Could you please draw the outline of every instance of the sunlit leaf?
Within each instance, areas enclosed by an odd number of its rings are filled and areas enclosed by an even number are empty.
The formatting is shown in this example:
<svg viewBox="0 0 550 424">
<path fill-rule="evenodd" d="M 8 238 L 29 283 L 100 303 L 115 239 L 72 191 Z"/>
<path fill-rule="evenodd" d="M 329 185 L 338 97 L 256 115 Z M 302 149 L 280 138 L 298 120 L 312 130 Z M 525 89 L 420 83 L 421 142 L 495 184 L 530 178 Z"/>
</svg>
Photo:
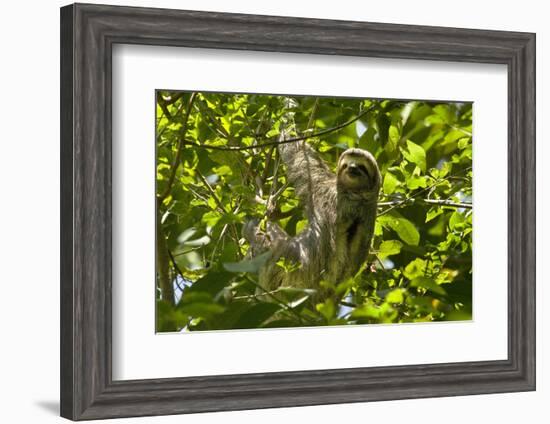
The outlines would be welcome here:
<svg viewBox="0 0 550 424">
<path fill-rule="evenodd" d="M 211 239 L 209 236 L 205 235 L 197 239 L 192 240 L 188 240 L 182 243 L 183 246 L 195 247 L 202 246 L 206 245 L 206 244 L 210 243 Z"/>
<path fill-rule="evenodd" d="M 391 173 L 387 171 L 384 177 L 383 188 L 384 193 L 388 195 L 393 193 L 400 183 L 398 179 Z"/>
<path fill-rule="evenodd" d="M 414 224 L 410 221 L 403 217 L 395 217 L 393 216 L 388 218 L 386 222 L 389 227 L 395 231 L 401 240 L 410 245 L 418 245 L 420 239 L 420 235 Z"/>
<path fill-rule="evenodd" d="M 399 304 L 403 303 L 404 299 L 403 293 L 402 289 L 394 289 L 387 294 L 385 298 L 386 302 L 395 304 Z"/>
<path fill-rule="evenodd" d="M 373 306 L 373 305 L 368 304 L 360 306 L 354 309 L 351 314 L 351 318 L 357 319 L 358 318 L 368 318 L 377 319 L 380 317 L 380 313 L 381 313 L 380 309 Z"/>
<path fill-rule="evenodd" d="M 409 161 L 418 165 L 420 169 L 424 172 L 426 171 L 426 155 L 425 150 L 421 146 L 416 144 L 410 140 L 407 140 L 406 145 L 407 143 L 407 149 L 402 149 L 402 153 L 405 158 Z"/>
<path fill-rule="evenodd" d="M 388 240 L 382 242 L 379 247 L 379 254 L 382 258 L 393 255 L 399 254 L 403 245 L 402 243 L 397 240 Z"/>
<path fill-rule="evenodd" d="M 408 279 L 412 280 L 418 277 L 424 276 L 427 269 L 427 262 L 421 258 L 417 258 L 410 262 L 405 268 L 403 273 Z"/>
<path fill-rule="evenodd" d="M 426 219 L 425 221 L 426 223 L 432 220 L 443 213 L 443 209 L 439 207 L 434 207 L 430 208 L 426 215 Z"/>
<path fill-rule="evenodd" d="M 317 305 L 316 307 L 317 311 L 319 311 L 326 320 L 329 321 L 335 317 L 336 313 L 336 309 L 333 300 L 330 298 L 323 303 Z"/>
<path fill-rule="evenodd" d="M 446 295 L 446 291 L 434 281 L 432 279 L 425 277 L 416 277 L 411 281 L 410 285 L 413 287 L 420 287 L 441 295 Z"/>
</svg>

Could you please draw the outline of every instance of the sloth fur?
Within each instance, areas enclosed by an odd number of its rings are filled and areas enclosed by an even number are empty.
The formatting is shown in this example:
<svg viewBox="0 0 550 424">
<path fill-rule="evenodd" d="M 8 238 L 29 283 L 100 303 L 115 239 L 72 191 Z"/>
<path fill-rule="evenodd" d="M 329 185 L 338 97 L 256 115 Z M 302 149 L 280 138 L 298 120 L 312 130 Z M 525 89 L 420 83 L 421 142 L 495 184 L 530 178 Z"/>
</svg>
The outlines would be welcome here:
<svg viewBox="0 0 550 424">
<path fill-rule="evenodd" d="M 294 186 L 297 195 L 304 206 L 308 220 L 308 226 L 294 237 L 290 237 L 278 224 L 268 221 L 263 231 L 258 220 L 245 224 L 244 235 L 250 243 L 253 256 L 270 250 L 271 256 L 260 269 L 259 278 L 260 286 L 269 291 L 282 287 L 317 289 L 318 300 L 322 299 L 320 284 L 322 280 L 337 284 L 356 274 L 367 258 L 374 230 L 381 176 L 376 160 L 368 151 L 355 148 L 348 149 L 339 157 L 336 175 L 306 142 L 289 142 L 278 146 L 281 159 L 286 164 L 288 181 Z M 287 264 L 297 264 L 291 272 L 287 272 L 277 263 L 282 257 Z"/>
</svg>

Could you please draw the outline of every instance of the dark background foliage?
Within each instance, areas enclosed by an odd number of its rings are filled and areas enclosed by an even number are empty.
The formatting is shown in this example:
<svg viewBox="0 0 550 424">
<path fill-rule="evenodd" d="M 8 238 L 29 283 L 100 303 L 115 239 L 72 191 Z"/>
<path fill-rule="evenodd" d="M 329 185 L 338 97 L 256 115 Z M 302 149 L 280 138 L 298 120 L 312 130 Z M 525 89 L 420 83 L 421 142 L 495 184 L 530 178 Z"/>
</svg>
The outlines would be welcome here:
<svg viewBox="0 0 550 424">
<path fill-rule="evenodd" d="M 411 322 L 472 319 L 472 104 L 416 101 L 180 92 L 157 91 L 157 331 L 170 331 Z M 245 255 L 249 246 L 241 236 L 242 224 L 252 217 L 275 219 L 291 236 L 298 233 L 308 224 L 291 185 L 287 185 L 284 166 L 279 160 L 276 147 L 281 119 L 290 115 L 294 117 L 298 136 L 310 144 L 334 170 L 340 154 L 350 146 L 369 150 L 377 159 L 384 179 L 371 255 L 359 273 L 353 278 L 336 286 L 322 282 L 334 295 L 323 303 L 314 304 L 310 301 L 311 291 L 286 288 L 258 296 L 257 272 L 264 258 L 251 259 Z"/>
</svg>

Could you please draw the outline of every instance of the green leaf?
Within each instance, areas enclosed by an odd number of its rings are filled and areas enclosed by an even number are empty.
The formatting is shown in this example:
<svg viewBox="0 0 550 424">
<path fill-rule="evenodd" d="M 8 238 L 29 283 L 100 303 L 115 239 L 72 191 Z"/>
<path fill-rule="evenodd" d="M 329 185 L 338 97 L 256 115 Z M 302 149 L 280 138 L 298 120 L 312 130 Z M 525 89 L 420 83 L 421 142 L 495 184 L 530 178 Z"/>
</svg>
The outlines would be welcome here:
<svg viewBox="0 0 550 424">
<path fill-rule="evenodd" d="M 185 290 L 186 293 L 199 292 L 207 293 L 214 298 L 224 287 L 228 285 L 233 275 L 227 272 L 223 271 L 213 271 L 207 273 L 207 274 L 193 283 L 190 287 Z"/>
<path fill-rule="evenodd" d="M 217 203 L 215 198 L 213 197 L 209 197 L 207 200 L 207 204 L 210 208 L 211 209 L 215 209 L 217 207 Z"/>
<path fill-rule="evenodd" d="M 466 138 L 461 138 L 458 142 L 458 148 L 462 150 L 471 145 L 471 137 L 464 137 Z"/>
<path fill-rule="evenodd" d="M 454 121 L 454 117 L 453 113 L 448 105 L 438 105 L 433 108 L 433 111 L 440 117 L 441 117 L 444 122 L 448 124 L 452 123 Z"/>
<path fill-rule="evenodd" d="M 412 280 L 418 277 L 423 277 L 425 273 L 427 265 L 426 261 L 420 258 L 416 258 L 416 259 L 410 262 L 405 268 L 403 273 L 408 279 Z"/>
<path fill-rule="evenodd" d="M 196 270 L 204 268 L 203 258 L 195 251 L 189 251 L 183 255 L 185 248 L 182 251 L 178 250 L 174 252 L 176 262 L 179 268 L 182 269 Z"/>
<path fill-rule="evenodd" d="M 425 221 L 426 223 L 432 220 L 443 213 L 443 209 L 439 207 L 434 207 L 430 208 L 426 215 L 426 219 Z"/>
<path fill-rule="evenodd" d="M 192 240 L 188 240 L 181 244 L 184 246 L 193 247 L 195 247 L 204 246 L 210 243 L 211 239 L 209 236 L 205 235 L 197 239 Z"/>
<path fill-rule="evenodd" d="M 204 292 L 198 292 L 189 290 L 185 290 L 178 306 L 178 307 L 185 304 L 196 303 L 213 303 L 213 298 L 211 294 Z"/>
<path fill-rule="evenodd" d="M 300 233 L 300 232 L 306 228 L 308 224 L 308 220 L 301 220 L 297 222 L 296 227 L 296 234 Z"/>
<path fill-rule="evenodd" d="M 412 280 L 410 284 L 413 287 L 420 287 L 431 291 L 437 294 L 446 295 L 446 291 L 434 281 L 427 277 L 417 277 Z"/>
<path fill-rule="evenodd" d="M 187 315 L 194 318 L 202 317 L 207 318 L 220 313 L 224 312 L 224 307 L 220 305 L 213 303 L 206 303 L 196 302 L 194 303 L 190 303 L 184 304 L 178 307 L 178 310 Z"/>
<path fill-rule="evenodd" d="M 281 328 L 294 327 L 300 326 L 304 325 L 297 321 L 294 321 L 290 319 L 283 319 L 279 320 L 276 320 L 270 321 L 262 325 L 262 328 Z"/>
<path fill-rule="evenodd" d="M 389 153 L 393 152 L 396 148 L 398 144 L 400 139 L 400 135 L 399 131 L 397 127 L 393 125 L 390 125 L 388 132 L 388 142 L 386 145 L 386 149 Z"/>
<path fill-rule="evenodd" d="M 382 236 L 383 234 L 383 227 L 380 221 L 378 219 L 375 223 L 374 231 L 374 235 L 377 236 Z"/>
<path fill-rule="evenodd" d="M 403 291 L 402 289 L 394 289 L 387 294 L 385 298 L 386 302 L 395 304 L 399 304 L 403 303 L 404 300 Z"/>
<path fill-rule="evenodd" d="M 167 302 L 162 300 L 157 300 L 157 332 L 165 332 L 178 331 L 187 324 L 188 316 L 177 309 Z"/>
<path fill-rule="evenodd" d="M 401 217 L 390 217 L 387 221 L 387 225 L 396 232 L 400 239 L 406 243 L 414 246 L 419 245 L 420 235 L 414 224 L 410 221 L 405 218 Z"/>
<path fill-rule="evenodd" d="M 224 307 L 213 302 L 212 297 L 210 294 L 203 292 L 196 292 L 185 290 L 181 299 L 177 307 L 178 311 L 191 317 L 210 317 L 210 316 L 222 313 L 225 309 Z"/>
<path fill-rule="evenodd" d="M 442 117 L 435 114 L 434 115 L 430 115 L 428 116 L 424 119 L 424 123 L 426 126 L 430 126 L 437 125 L 445 124 L 445 120 Z"/>
<path fill-rule="evenodd" d="M 190 227 L 192 228 L 188 228 L 181 233 L 177 238 L 178 243 L 180 243 L 180 244 L 185 242 L 193 236 L 197 231 L 198 230 L 194 227 Z"/>
<path fill-rule="evenodd" d="M 318 312 L 320 312 L 323 317 L 328 321 L 335 317 L 336 311 L 336 309 L 333 300 L 330 298 L 323 303 L 316 305 L 316 308 Z"/>
<path fill-rule="evenodd" d="M 354 309 L 350 317 L 354 319 L 361 318 L 365 318 L 378 319 L 381 313 L 380 309 L 370 304 L 366 304 L 361 306 Z"/>
<path fill-rule="evenodd" d="M 219 176 L 229 175 L 232 174 L 232 168 L 227 165 L 223 165 L 219 167 L 213 169 L 214 173 L 218 175 Z"/>
<path fill-rule="evenodd" d="M 384 193 L 388 195 L 392 194 L 395 190 L 400 184 L 400 182 L 392 173 L 388 172 L 387 171 L 384 177 L 383 188 Z"/>
<path fill-rule="evenodd" d="M 463 131 L 457 129 L 453 129 L 446 134 L 444 138 L 444 144 L 456 142 L 458 140 L 462 138 L 466 135 Z M 459 144 L 460 146 L 460 141 Z"/>
<path fill-rule="evenodd" d="M 406 124 L 409 117 L 413 111 L 417 106 L 420 103 L 416 101 L 411 101 L 413 102 L 408 102 L 402 109 L 400 113 L 401 117 L 401 122 L 403 126 Z"/>
<path fill-rule="evenodd" d="M 305 303 L 310 297 L 310 295 L 305 295 L 303 296 L 298 298 L 292 301 L 288 302 L 286 302 L 287 306 L 291 308 L 296 308 L 301 305 Z"/>
<path fill-rule="evenodd" d="M 449 221 L 449 227 L 452 231 L 456 230 L 459 231 L 463 229 L 465 220 L 464 216 L 461 213 L 457 212 L 453 212 Z"/>
<path fill-rule="evenodd" d="M 411 177 L 406 180 L 406 184 L 407 186 L 410 190 L 414 190 L 418 188 L 423 188 L 427 187 L 427 181 L 426 177 L 411 176 Z"/>
<path fill-rule="evenodd" d="M 405 158 L 410 162 L 414 163 L 419 166 L 423 173 L 426 171 L 426 154 L 424 148 L 420 146 L 409 140 L 407 140 L 407 149 L 402 149 L 402 153 Z"/>
<path fill-rule="evenodd" d="M 227 271 L 239 273 L 242 272 L 257 273 L 263 265 L 271 256 L 271 252 L 266 252 L 251 259 L 246 259 L 239 262 L 227 263 L 222 264 Z"/>
<path fill-rule="evenodd" d="M 264 322 L 270 318 L 276 313 L 281 310 L 281 305 L 274 303 L 269 303 L 265 302 L 263 303 L 259 303 L 254 305 L 245 311 L 236 322 L 232 328 L 256 328 L 261 327 Z"/>
<path fill-rule="evenodd" d="M 402 243 L 397 240 L 386 240 L 388 241 L 384 241 L 380 244 L 379 251 L 379 256 L 383 258 L 389 256 L 399 254 L 403 245 Z"/>
<path fill-rule="evenodd" d="M 222 217 L 222 214 L 216 211 L 210 211 L 205 213 L 202 217 L 202 222 L 203 222 L 208 226 L 213 228 Z"/>
</svg>

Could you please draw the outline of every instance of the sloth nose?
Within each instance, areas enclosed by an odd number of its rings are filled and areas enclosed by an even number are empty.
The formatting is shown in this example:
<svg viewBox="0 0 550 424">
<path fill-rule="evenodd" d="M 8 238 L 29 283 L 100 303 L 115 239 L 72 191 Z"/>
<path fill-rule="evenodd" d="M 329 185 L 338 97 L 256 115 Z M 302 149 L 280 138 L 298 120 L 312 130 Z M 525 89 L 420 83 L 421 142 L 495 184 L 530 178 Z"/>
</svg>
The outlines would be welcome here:
<svg viewBox="0 0 550 424">
<path fill-rule="evenodd" d="M 362 174 L 361 173 L 357 165 L 353 163 L 348 165 L 348 171 L 350 174 L 358 176 Z"/>
</svg>

